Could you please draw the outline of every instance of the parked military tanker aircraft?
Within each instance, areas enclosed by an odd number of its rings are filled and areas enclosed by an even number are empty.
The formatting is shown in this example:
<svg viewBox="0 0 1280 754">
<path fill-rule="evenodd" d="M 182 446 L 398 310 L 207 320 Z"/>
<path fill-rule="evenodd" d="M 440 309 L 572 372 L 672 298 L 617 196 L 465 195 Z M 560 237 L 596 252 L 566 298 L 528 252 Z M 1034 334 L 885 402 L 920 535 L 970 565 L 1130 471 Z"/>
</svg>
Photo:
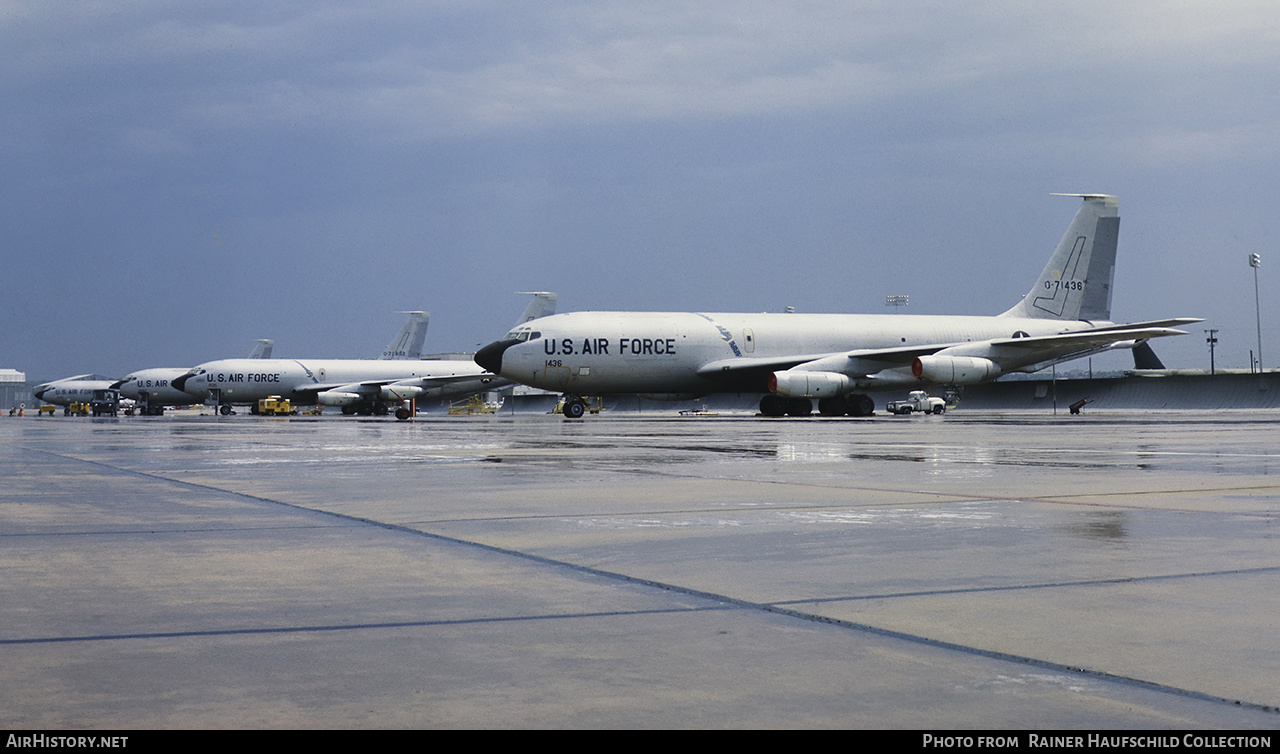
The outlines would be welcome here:
<svg viewBox="0 0 1280 754">
<path fill-rule="evenodd" d="M 135 401 L 143 415 L 163 415 L 166 407 L 186 405 L 193 403 L 193 396 L 175 386 L 175 381 L 190 372 L 191 368 L 150 368 L 131 373 L 114 385 L 120 392 L 121 396 Z M 419 311 L 403 312 L 409 315 L 405 323 L 395 337 L 384 349 L 378 360 L 420 359 L 429 321 L 429 313 Z M 274 340 L 260 339 L 248 359 L 270 359 L 273 352 Z"/>
<path fill-rule="evenodd" d="M 1020 302 L 997 316 L 599 312 L 564 313 L 514 328 L 504 338 L 477 351 L 476 362 L 490 372 L 527 385 L 565 393 L 564 415 L 577 418 L 586 410 L 583 396 L 631 393 L 654 399 L 690 399 L 713 393 L 765 392 L 759 407 L 765 416 L 809 415 L 815 397 L 822 415 L 870 415 L 875 407 L 866 390 L 976 384 L 1013 372 L 1030 372 L 1109 349 L 1133 348 L 1153 338 L 1186 334 L 1174 327 L 1202 320 L 1188 317 L 1118 325 L 1109 321 L 1119 221 L 1117 197 L 1100 194 L 1068 194 L 1084 201 L 1038 279 Z"/>
<path fill-rule="evenodd" d="M 33 395 L 38 399 L 50 404 L 68 407 L 73 403 L 87 403 L 92 399 L 94 391 L 113 387 L 116 381 L 108 379 L 99 379 L 97 375 L 89 374 L 83 374 L 40 384 L 33 388 Z"/>
<path fill-rule="evenodd" d="M 133 400 L 142 415 L 163 415 L 166 407 L 189 405 L 193 402 L 190 395 L 172 386 L 174 380 L 190 371 L 189 368 L 162 368 L 145 369 L 130 373 L 111 386 L 119 391 L 121 397 Z M 260 339 L 248 358 L 253 359 L 270 359 L 275 341 L 270 339 Z"/>
<path fill-rule="evenodd" d="M 342 407 L 343 413 L 387 414 L 390 405 L 413 399 L 462 397 L 503 387 L 510 383 L 468 361 L 452 360 L 420 360 L 422 339 L 408 351 L 418 355 L 403 359 L 351 360 L 317 359 L 219 360 L 199 365 L 174 380 L 172 384 L 193 399 L 200 401 L 216 400 L 221 414 L 229 414 L 234 404 L 255 404 L 264 397 L 279 396 L 299 405 L 317 404 Z M 525 322 L 554 313 L 557 294 L 538 292 L 517 322 Z M 387 351 L 399 351 L 395 341 Z"/>
</svg>

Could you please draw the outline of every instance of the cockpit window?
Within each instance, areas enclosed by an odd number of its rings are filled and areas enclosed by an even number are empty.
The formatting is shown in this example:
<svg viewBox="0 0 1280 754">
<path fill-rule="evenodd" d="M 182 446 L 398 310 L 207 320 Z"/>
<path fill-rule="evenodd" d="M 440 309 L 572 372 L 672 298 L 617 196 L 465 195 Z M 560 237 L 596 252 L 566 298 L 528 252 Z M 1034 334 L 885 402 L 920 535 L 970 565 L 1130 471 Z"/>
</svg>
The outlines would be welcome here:
<svg viewBox="0 0 1280 754">
<path fill-rule="evenodd" d="M 532 339 L 536 339 L 540 337 L 540 333 L 531 331 L 527 329 L 521 330 L 514 330 L 508 333 L 503 339 L 503 341 L 525 342 Z"/>
</svg>

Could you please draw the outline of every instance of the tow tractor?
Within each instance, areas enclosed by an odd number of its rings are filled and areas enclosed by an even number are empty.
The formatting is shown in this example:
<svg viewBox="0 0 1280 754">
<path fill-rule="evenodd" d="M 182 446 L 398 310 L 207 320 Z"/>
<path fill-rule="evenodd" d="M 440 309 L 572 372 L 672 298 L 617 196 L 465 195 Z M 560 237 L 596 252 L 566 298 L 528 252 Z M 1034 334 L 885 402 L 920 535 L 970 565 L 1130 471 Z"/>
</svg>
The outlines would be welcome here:
<svg viewBox="0 0 1280 754">
<path fill-rule="evenodd" d="M 929 396 L 925 391 L 918 390 L 910 392 L 906 400 L 888 402 L 885 409 L 890 413 L 900 415 L 908 415 L 914 412 L 941 414 L 946 410 L 946 402 L 941 398 Z"/>
<path fill-rule="evenodd" d="M 89 406 L 93 416 L 97 417 L 106 414 L 114 417 L 117 416 L 119 407 L 119 392 L 114 389 L 107 388 L 93 390 Z"/>
</svg>

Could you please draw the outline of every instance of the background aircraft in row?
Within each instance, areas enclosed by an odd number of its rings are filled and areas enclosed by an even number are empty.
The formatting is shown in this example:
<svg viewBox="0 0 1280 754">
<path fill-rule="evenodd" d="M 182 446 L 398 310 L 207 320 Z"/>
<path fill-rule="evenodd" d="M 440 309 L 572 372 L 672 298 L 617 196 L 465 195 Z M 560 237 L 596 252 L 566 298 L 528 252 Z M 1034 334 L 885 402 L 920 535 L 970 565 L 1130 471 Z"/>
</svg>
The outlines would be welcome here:
<svg viewBox="0 0 1280 754">
<path fill-rule="evenodd" d="M 162 367 L 141 370 L 128 374 L 121 380 L 113 384 L 123 398 L 134 400 L 141 415 L 163 415 L 166 407 L 189 405 L 192 401 L 191 396 L 173 387 L 171 383 L 175 379 L 188 372 L 190 368 L 178 368 Z M 270 359 L 273 351 L 274 341 L 269 339 L 260 339 L 248 358 L 253 359 Z"/>
<path fill-rule="evenodd" d="M 67 406 L 74 402 L 89 402 L 95 390 L 108 389 L 118 390 L 121 397 L 133 400 L 141 406 L 144 414 L 163 413 L 164 406 L 185 405 L 192 403 L 190 396 L 168 386 L 171 380 L 187 372 L 188 368 L 156 368 L 134 372 L 120 380 L 103 379 L 90 374 L 76 376 L 37 385 L 33 391 L 35 397 L 47 403 Z M 274 341 L 267 339 L 260 339 L 248 358 L 270 358 Z"/>
<path fill-rule="evenodd" d="M 1109 321 L 1119 223 L 1117 198 L 1100 194 L 1072 194 L 1084 202 L 1038 278 L 1020 302 L 998 316 L 581 312 L 561 314 L 520 326 L 475 354 L 476 363 L 493 373 L 534 387 L 566 393 L 564 415 L 577 418 L 586 408 L 582 397 L 625 393 L 660 399 L 691 399 L 712 393 L 763 392 L 760 411 L 768 416 L 810 414 L 814 397 L 822 415 L 870 415 L 875 408 L 866 390 L 962 385 L 993 380 L 1012 371 L 1029 372 L 1109 349 L 1137 347 L 1152 338 L 1183 334 L 1176 326 L 1201 320 L 1182 318 L 1118 325 Z"/>
<path fill-rule="evenodd" d="M 162 367 L 146 369 L 131 373 L 114 385 L 123 397 L 135 400 L 142 415 L 162 415 L 166 407 L 187 405 L 193 402 L 191 395 L 174 386 L 174 381 L 190 372 L 191 368 Z M 418 311 L 404 312 L 409 315 L 405 323 L 394 339 L 387 345 L 379 359 L 420 359 L 429 321 L 429 313 Z M 263 339 L 258 344 L 248 358 L 268 360 L 272 357 L 274 341 Z"/>
<path fill-rule="evenodd" d="M 188 395 L 188 401 L 216 401 L 221 413 L 230 414 L 233 404 L 255 404 L 264 397 L 279 396 L 297 405 L 317 404 L 342 407 L 343 413 L 386 414 L 391 406 L 407 400 L 462 397 L 499 388 L 511 383 L 488 372 L 469 360 L 419 360 L 422 341 L 420 337 L 409 349 L 414 358 L 365 360 L 339 359 L 272 359 L 264 360 L 230 359 L 207 362 L 174 379 L 170 384 Z M 537 292 L 517 322 L 523 323 L 555 313 L 556 293 Z M 387 350 L 398 352 L 400 337 Z"/>
<path fill-rule="evenodd" d="M 35 398 L 49 404 L 68 406 L 73 403 L 87 403 L 92 399 L 94 391 L 113 387 L 117 380 L 99 378 L 93 374 L 83 374 L 39 384 L 32 390 Z"/>
</svg>

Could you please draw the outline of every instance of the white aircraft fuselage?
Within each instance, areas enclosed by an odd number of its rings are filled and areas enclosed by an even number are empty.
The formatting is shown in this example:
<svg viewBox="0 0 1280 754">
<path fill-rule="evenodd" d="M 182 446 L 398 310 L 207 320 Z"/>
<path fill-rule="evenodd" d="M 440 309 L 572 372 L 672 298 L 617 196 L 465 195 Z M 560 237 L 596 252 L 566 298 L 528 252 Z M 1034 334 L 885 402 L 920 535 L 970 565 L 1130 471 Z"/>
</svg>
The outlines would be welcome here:
<svg viewBox="0 0 1280 754">
<path fill-rule="evenodd" d="M 222 413 L 229 413 L 232 404 L 255 404 L 266 397 L 277 396 L 299 405 L 317 404 L 342 407 L 344 413 L 386 413 L 390 405 L 421 399 L 464 397 L 512 385 L 469 360 L 420 360 L 428 317 L 425 312 L 409 312 L 410 316 L 399 336 L 386 348 L 382 359 L 222 359 L 201 364 L 172 381 L 173 386 L 199 402 L 216 401 Z M 555 311 L 556 293 L 537 292 L 533 296 L 518 322 L 528 322 Z M 408 410 L 397 409 L 397 418 L 407 418 Z"/>
<path fill-rule="evenodd" d="M 279 396 L 301 405 L 317 404 L 342 406 L 377 400 L 393 401 L 466 395 L 511 384 L 469 361 L 404 360 L 266 359 L 227 359 L 204 363 L 189 372 L 189 376 L 179 381 L 184 392 L 197 401 L 204 401 L 216 396 L 221 404 L 252 404 L 270 396 Z"/>
<path fill-rule="evenodd" d="M 119 385 L 118 389 L 121 396 L 151 406 L 179 406 L 193 403 L 192 396 L 173 386 L 173 381 L 189 372 L 189 368 L 161 368 L 139 370 L 126 375 Z"/>
<path fill-rule="evenodd" d="M 66 406 L 76 402 L 87 403 L 92 399 L 94 391 L 111 388 L 115 384 L 116 380 L 99 380 L 87 379 L 88 375 L 83 375 L 49 382 L 38 385 L 33 389 L 33 393 L 36 398 L 50 404 Z"/>
<path fill-rule="evenodd" d="M 539 336 L 506 349 L 501 355 L 500 375 L 538 388 L 582 395 L 632 393 L 681 398 L 720 392 L 769 392 L 768 377 L 781 365 L 803 354 L 807 363 L 816 355 L 839 356 L 861 349 L 900 349 L 947 344 L 951 346 L 1000 338 L 1052 335 L 1111 324 L 1107 322 L 1077 322 L 999 317 L 959 316 L 761 313 L 589 312 L 559 314 L 530 324 L 529 331 Z M 856 376 L 850 388 L 865 389 L 887 384 L 896 376 L 903 385 L 919 382 L 908 370 L 881 376 Z"/>
</svg>

